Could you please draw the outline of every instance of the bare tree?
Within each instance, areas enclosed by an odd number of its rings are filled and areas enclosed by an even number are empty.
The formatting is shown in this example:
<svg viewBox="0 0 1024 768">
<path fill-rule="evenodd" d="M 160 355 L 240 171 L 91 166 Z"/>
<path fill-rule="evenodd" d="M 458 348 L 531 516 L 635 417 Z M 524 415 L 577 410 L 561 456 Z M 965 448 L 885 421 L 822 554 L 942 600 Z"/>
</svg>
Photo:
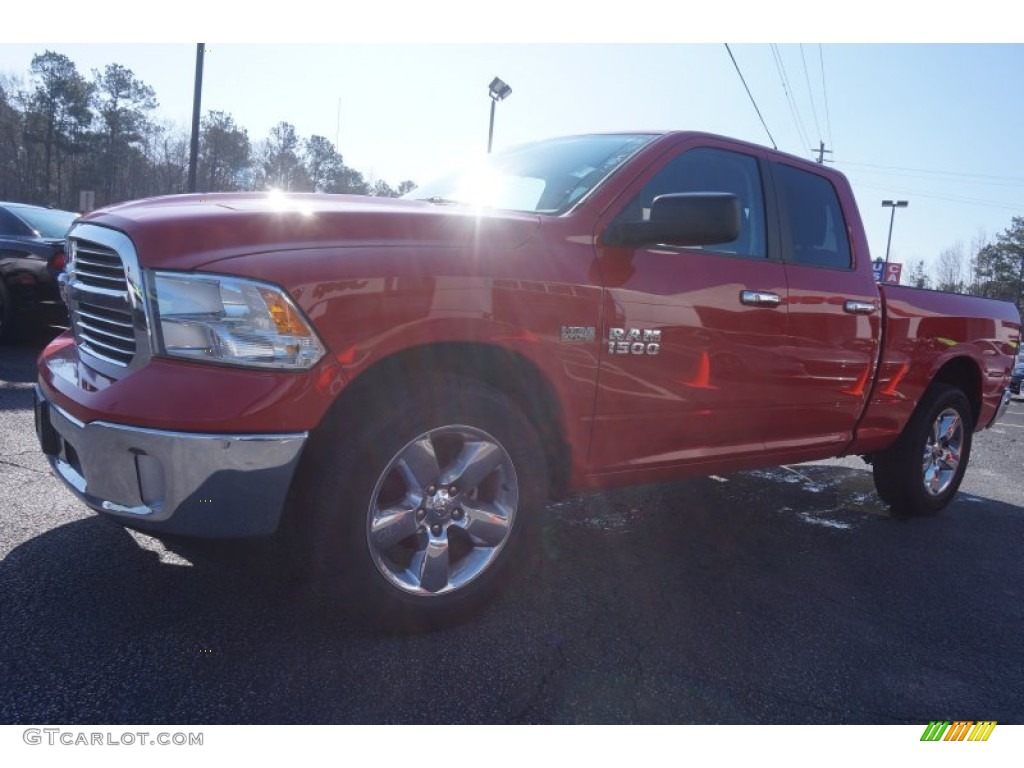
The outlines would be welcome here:
<svg viewBox="0 0 1024 768">
<path fill-rule="evenodd" d="M 910 285 L 914 287 L 927 289 L 930 288 L 930 279 L 926 272 L 925 263 L 923 259 L 918 259 L 914 266 L 910 276 Z"/>
<path fill-rule="evenodd" d="M 937 262 L 937 290 L 956 292 L 964 292 L 966 285 L 966 262 L 964 245 L 962 241 L 957 241 L 954 245 L 940 252 Z"/>
<path fill-rule="evenodd" d="M 152 139 L 149 143 L 149 162 L 153 172 L 154 180 L 152 194 L 177 194 L 187 191 L 187 184 L 190 141 L 188 133 L 184 127 L 168 122 L 158 126 L 154 126 Z"/>
<path fill-rule="evenodd" d="M 991 243 L 991 239 L 986 229 L 979 227 L 971 241 L 969 253 L 969 267 L 967 292 L 973 295 L 980 295 L 981 288 L 979 284 L 978 270 L 979 260 L 978 262 L 979 254 Z"/>
</svg>

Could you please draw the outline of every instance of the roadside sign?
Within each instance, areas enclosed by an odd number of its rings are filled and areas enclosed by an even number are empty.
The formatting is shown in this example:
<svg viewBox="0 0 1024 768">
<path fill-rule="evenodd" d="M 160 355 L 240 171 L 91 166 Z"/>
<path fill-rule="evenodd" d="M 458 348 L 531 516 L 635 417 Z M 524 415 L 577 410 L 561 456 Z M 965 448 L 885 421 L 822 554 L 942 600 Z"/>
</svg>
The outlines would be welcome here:
<svg viewBox="0 0 1024 768">
<path fill-rule="evenodd" d="M 879 259 L 872 263 L 873 272 L 876 282 L 884 282 L 888 284 L 900 284 L 902 268 L 903 264 L 893 262 L 885 263 L 883 260 Z"/>
</svg>

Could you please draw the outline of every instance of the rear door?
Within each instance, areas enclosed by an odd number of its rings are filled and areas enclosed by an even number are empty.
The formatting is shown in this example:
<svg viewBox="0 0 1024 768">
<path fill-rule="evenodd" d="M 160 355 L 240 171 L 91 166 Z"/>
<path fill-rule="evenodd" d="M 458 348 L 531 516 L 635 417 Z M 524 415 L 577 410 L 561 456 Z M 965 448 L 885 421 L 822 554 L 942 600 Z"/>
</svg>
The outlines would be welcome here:
<svg viewBox="0 0 1024 768">
<path fill-rule="evenodd" d="M 796 346 L 787 357 L 799 361 L 800 371 L 777 395 L 766 437 L 766 446 L 769 450 L 838 447 L 852 439 L 853 429 L 864 408 L 876 367 L 880 336 L 881 300 L 874 279 L 852 195 L 844 181 L 794 165 L 774 161 L 770 166 L 779 210 L 782 253 L 788 290 L 789 332 Z"/>
</svg>

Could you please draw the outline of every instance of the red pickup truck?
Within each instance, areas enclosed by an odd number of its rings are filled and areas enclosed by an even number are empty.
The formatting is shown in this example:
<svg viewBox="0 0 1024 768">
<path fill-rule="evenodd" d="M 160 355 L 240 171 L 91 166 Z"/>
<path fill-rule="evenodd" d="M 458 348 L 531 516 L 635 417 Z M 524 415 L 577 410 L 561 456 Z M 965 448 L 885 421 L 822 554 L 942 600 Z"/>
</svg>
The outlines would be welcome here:
<svg viewBox="0 0 1024 768">
<path fill-rule="evenodd" d="M 754 145 L 697 132 L 581 135 L 521 146 L 415 191 L 405 199 L 265 193 L 174 196 L 123 204 L 92 213 L 73 226 L 64 288 L 73 328 L 48 346 L 38 361 L 37 432 L 56 474 L 90 507 L 145 531 L 217 537 L 296 533 L 321 578 L 356 609 L 387 621 L 443 622 L 487 598 L 524 559 L 527 530 L 548 499 L 570 492 L 856 454 L 871 462 L 878 493 L 899 516 L 932 513 L 948 504 L 962 480 L 974 433 L 991 425 L 1008 402 L 1007 384 L 1019 340 L 1020 317 L 1014 305 L 875 283 L 862 224 L 847 179 L 834 170 Z"/>
</svg>

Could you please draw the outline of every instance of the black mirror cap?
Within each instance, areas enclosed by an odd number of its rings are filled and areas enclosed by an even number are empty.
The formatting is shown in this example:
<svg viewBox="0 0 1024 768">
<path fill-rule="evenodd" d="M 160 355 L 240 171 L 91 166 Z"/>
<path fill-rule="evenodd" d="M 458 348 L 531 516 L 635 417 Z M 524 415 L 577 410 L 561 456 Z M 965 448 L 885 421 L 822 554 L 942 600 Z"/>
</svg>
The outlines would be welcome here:
<svg viewBox="0 0 1024 768">
<path fill-rule="evenodd" d="M 610 244 L 635 246 L 661 244 L 684 246 L 712 245 L 732 242 L 739 237 L 741 226 L 739 198 L 733 193 L 676 193 L 657 196 L 653 201 L 649 221 L 623 222 L 610 235 Z"/>
</svg>

